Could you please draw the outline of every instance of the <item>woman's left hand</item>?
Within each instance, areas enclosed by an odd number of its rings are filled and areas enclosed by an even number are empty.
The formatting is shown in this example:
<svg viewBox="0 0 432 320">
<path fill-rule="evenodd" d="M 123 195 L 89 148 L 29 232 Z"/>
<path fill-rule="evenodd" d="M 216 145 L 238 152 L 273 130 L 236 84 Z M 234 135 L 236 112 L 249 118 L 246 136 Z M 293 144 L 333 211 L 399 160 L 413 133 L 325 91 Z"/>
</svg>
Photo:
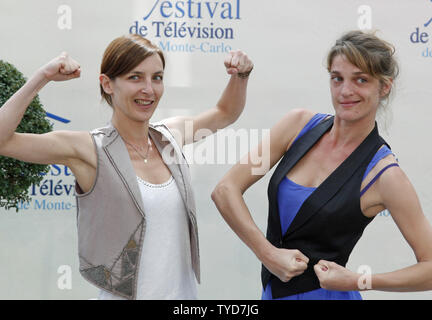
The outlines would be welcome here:
<svg viewBox="0 0 432 320">
<path fill-rule="evenodd" d="M 321 287 L 328 290 L 347 291 L 359 290 L 358 284 L 358 280 L 361 275 L 353 272 L 337 264 L 338 263 L 322 260 L 321 260 L 314 266 L 314 270 L 320 282 Z"/>
<path fill-rule="evenodd" d="M 253 64 L 245 52 L 238 50 L 236 51 L 230 51 L 230 52 L 226 57 L 224 61 L 225 66 L 228 74 L 232 75 L 235 74 L 247 74 L 252 70 L 253 66 Z"/>
</svg>

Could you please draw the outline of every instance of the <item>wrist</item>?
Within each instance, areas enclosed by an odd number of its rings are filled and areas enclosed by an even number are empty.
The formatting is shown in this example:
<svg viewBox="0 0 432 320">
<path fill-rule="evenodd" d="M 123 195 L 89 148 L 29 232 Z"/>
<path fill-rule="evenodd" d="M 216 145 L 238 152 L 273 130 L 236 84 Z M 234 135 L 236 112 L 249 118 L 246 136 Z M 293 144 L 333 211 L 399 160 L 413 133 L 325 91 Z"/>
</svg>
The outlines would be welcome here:
<svg viewBox="0 0 432 320">
<path fill-rule="evenodd" d="M 257 257 L 264 265 L 271 264 L 271 263 L 274 259 L 275 251 L 276 247 L 274 247 L 271 243 L 266 240 L 266 243 L 263 243 L 263 244 L 255 253 Z"/>
<path fill-rule="evenodd" d="M 39 68 L 35 73 L 33 77 L 37 79 L 38 81 L 46 83 L 50 82 L 50 81 L 42 68 Z"/>
<path fill-rule="evenodd" d="M 367 273 L 354 273 L 354 281 L 355 289 L 353 290 L 364 291 L 371 290 L 372 288 L 372 275 L 373 274 L 365 272 Z"/>
<path fill-rule="evenodd" d="M 249 71 L 243 72 L 241 72 L 237 73 L 237 76 L 242 79 L 244 79 L 248 78 L 253 69 L 253 66 Z"/>
<path fill-rule="evenodd" d="M 32 77 L 29 81 L 33 82 L 33 83 L 35 87 L 36 95 L 40 89 L 41 90 L 44 86 L 50 82 L 50 81 L 46 76 L 42 69 L 39 69 Z"/>
</svg>

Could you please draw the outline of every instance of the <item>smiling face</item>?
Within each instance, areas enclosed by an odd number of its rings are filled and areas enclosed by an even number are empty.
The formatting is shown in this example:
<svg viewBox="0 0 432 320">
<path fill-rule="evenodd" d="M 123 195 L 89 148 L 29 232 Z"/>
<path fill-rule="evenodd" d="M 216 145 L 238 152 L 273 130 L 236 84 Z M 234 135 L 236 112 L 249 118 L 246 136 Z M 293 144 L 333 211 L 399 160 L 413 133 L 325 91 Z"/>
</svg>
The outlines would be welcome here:
<svg viewBox="0 0 432 320">
<path fill-rule="evenodd" d="M 364 72 L 348 61 L 344 55 L 336 55 L 333 60 L 330 69 L 330 85 L 332 100 L 336 115 L 341 119 L 347 121 L 356 121 L 366 118 L 374 119 L 382 98 L 388 94 L 390 87 L 389 85 L 383 85 L 379 80 Z"/>
<path fill-rule="evenodd" d="M 158 54 L 152 54 L 141 62 L 141 63 L 130 71 L 113 79 L 104 79 L 109 82 L 104 85 L 105 90 L 111 97 L 114 110 L 114 116 L 126 117 L 133 121 L 144 122 L 148 122 L 155 110 L 164 92 L 163 77 L 164 70 L 162 61 Z"/>
</svg>

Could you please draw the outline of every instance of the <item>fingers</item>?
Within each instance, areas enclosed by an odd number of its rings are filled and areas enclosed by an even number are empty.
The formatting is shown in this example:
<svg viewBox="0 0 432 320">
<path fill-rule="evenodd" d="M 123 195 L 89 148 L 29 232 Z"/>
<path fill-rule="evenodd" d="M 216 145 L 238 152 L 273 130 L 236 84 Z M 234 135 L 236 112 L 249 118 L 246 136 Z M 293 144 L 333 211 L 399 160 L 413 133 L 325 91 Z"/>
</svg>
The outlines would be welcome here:
<svg viewBox="0 0 432 320">
<path fill-rule="evenodd" d="M 231 54 L 225 57 L 224 64 L 227 70 L 227 73 L 230 74 L 234 74 L 238 72 L 238 71 L 234 65 L 232 59 L 233 61 L 233 55 Z"/>
<path fill-rule="evenodd" d="M 314 271 L 320 281 L 321 285 L 324 285 L 324 279 L 326 279 L 327 275 L 329 272 L 331 262 L 323 260 L 321 260 L 316 264 L 314 266 Z"/>
<path fill-rule="evenodd" d="M 230 74 L 242 73 L 250 71 L 252 69 L 253 65 L 252 61 L 249 58 L 243 51 L 238 50 L 236 51 L 231 51 L 225 59 L 224 64 L 227 70 L 227 73 Z"/>
<path fill-rule="evenodd" d="M 288 281 L 293 277 L 298 276 L 304 273 L 304 272 L 308 267 L 308 265 L 309 259 L 303 254 L 298 250 L 290 250 L 292 255 L 292 258 L 291 262 L 288 267 L 287 272 L 288 270 L 285 280 Z"/>
<path fill-rule="evenodd" d="M 80 73 L 80 67 L 79 63 L 70 57 L 67 52 L 61 52 L 63 53 L 59 56 L 60 62 L 60 67 L 59 72 L 63 75 L 69 75 L 73 77 L 79 77 Z"/>
<path fill-rule="evenodd" d="M 294 257 L 299 260 L 305 262 L 307 265 L 309 262 L 309 258 L 302 253 L 301 251 L 297 250 L 295 250 L 294 253 Z"/>
<path fill-rule="evenodd" d="M 321 260 L 313 267 L 318 266 L 322 271 L 326 271 L 330 269 L 330 265 L 332 262 L 324 260 Z"/>
<path fill-rule="evenodd" d="M 224 64 L 227 69 L 231 67 L 232 55 L 230 54 L 231 55 L 227 55 L 224 60 Z"/>
<path fill-rule="evenodd" d="M 295 267 L 297 270 L 304 271 L 307 269 L 308 265 L 303 261 L 296 259 L 295 263 Z"/>
<path fill-rule="evenodd" d="M 321 279 L 325 272 L 326 273 L 328 270 L 329 269 L 325 266 L 319 264 L 315 264 L 317 265 L 314 265 L 314 270 L 318 278 Z"/>
</svg>

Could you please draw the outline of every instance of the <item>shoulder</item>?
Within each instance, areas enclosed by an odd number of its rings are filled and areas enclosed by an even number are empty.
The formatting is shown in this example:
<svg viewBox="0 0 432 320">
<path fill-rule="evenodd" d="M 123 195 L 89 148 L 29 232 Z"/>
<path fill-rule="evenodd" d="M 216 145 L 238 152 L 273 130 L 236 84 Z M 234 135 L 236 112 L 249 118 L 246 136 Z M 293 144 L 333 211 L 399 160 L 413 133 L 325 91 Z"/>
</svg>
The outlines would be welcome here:
<svg viewBox="0 0 432 320">
<path fill-rule="evenodd" d="M 174 118 L 167 118 L 169 119 L 164 119 L 157 122 L 152 122 L 149 126 L 160 133 L 168 139 L 171 143 L 175 141 L 177 145 L 181 146 L 183 145 L 184 137 L 184 133 L 175 126 L 169 125 L 173 123 L 169 122 Z"/>
<path fill-rule="evenodd" d="M 398 164 L 398 161 L 395 155 L 392 151 L 387 145 L 382 145 L 375 154 L 371 161 L 370 160 L 368 171 L 370 171 L 369 175 L 373 176 L 377 174 L 382 170 L 386 169 L 386 167 L 392 164 Z"/>
<path fill-rule="evenodd" d="M 280 129 L 279 128 L 284 130 L 287 132 L 292 132 L 292 131 L 296 132 L 301 130 L 312 118 L 317 113 L 306 109 L 292 109 L 283 116 L 272 128 Z"/>
<path fill-rule="evenodd" d="M 319 114 L 315 112 L 307 109 L 296 108 L 291 110 L 283 116 L 279 122 L 272 128 L 272 135 L 277 138 L 282 140 L 283 146 L 286 151 L 291 145 L 302 130 L 311 120 L 315 116 Z"/>
<path fill-rule="evenodd" d="M 363 179 L 363 183 L 369 183 L 373 179 L 380 181 L 382 179 L 377 179 L 385 174 L 386 176 L 389 172 L 393 172 L 395 170 L 389 170 L 394 167 L 390 165 L 398 164 L 397 159 L 390 149 L 384 144 L 375 154 L 371 161 L 369 163 L 364 175 Z"/>
<path fill-rule="evenodd" d="M 367 179 L 371 180 L 375 177 L 379 176 L 375 183 L 376 183 L 376 187 L 383 204 L 388 204 L 389 201 L 393 201 L 397 198 L 402 200 L 408 190 L 412 189 L 412 186 L 407 176 L 403 170 L 399 165 L 394 153 L 389 153 L 379 160 L 375 166 L 370 172 Z"/>
<path fill-rule="evenodd" d="M 116 133 L 116 130 L 114 126 L 110 125 L 105 125 L 107 126 L 96 128 L 94 129 L 89 132 L 91 136 L 110 136 L 114 133 Z"/>
<path fill-rule="evenodd" d="M 299 108 L 295 108 L 286 113 L 284 117 L 283 116 L 283 120 L 291 122 L 296 122 L 300 125 L 303 124 L 305 125 L 311 118 L 317 114 L 316 112 L 307 109 Z"/>
<path fill-rule="evenodd" d="M 389 189 L 395 187 L 401 186 L 405 180 L 408 181 L 408 178 L 402 169 L 398 164 L 396 157 L 392 154 L 389 154 L 379 161 L 374 169 L 376 173 L 383 171 L 380 180 L 380 189 Z M 390 166 L 394 164 L 397 164 L 397 166 Z"/>
<path fill-rule="evenodd" d="M 170 131 L 169 125 L 170 123 L 170 118 L 169 118 L 158 121 L 150 123 L 149 126 L 159 131 L 164 131 L 162 130 L 169 131 Z"/>
</svg>

